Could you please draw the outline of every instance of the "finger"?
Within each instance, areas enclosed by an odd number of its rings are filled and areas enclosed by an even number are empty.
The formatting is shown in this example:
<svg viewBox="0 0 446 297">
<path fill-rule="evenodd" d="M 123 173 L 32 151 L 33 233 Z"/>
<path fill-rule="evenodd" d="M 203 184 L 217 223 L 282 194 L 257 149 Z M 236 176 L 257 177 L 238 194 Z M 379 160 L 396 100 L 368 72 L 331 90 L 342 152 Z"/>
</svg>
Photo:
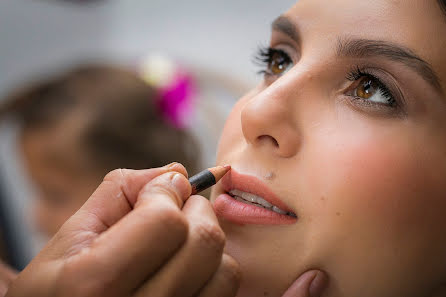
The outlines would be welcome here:
<svg viewBox="0 0 446 297">
<path fill-rule="evenodd" d="M 203 197 L 199 196 L 191 196 L 186 203 L 183 210 L 189 225 L 189 232 L 187 240 L 185 244 L 167 264 L 159 270 L 156 275 L 140 288 L 135 296 L 142 297 L 153 296 L 162 297 L 170 297 L 179 296 L 184 297 L 196 295 L 199 291 L 212 276 L 218 268 L 221 261 L 225 239 L 209 201 Z"/>
<path fill-rule="evenodd" d="M 134 210 L 96 238 L 89 248 L 82 256 L 81 263 L 77 263 L 93 277 L 94 282 L 102 284 L 108 284 L 114 296 L 126 296 L 135 289 L 175 253 L 186 240 L 188 231 L 188 222 L 176 203 L 178 199 L 184 200 L 192 193 L 190 184 L 185 176 L 176 172 L 167 172 L 151 180 L 140 194 Z"/>
<path fill-rule="evenodd" d="M 205 286 L 200 292 L 199 297 L 234 297 L 238 290 L 241 278 L 241 274 L 239 266 L 237 262 L 232 258 L 228 255 L 224 254 L 220 265 L 217 271 L 209 282 Z"/>
<path fill-rule="evenodd" d="M 180 164 L 175 162 L 163 167 L 144 170 L 140 170 L 118 169 L 110 172 L 96 190 L 81 208 L 63 225 L 61 229 L 51 241 L 49 245 L 58 245 L 53 249 L 63 252 L 68 251 L 73 254 L 78 250 L 86 246 L 99 234 L 103 232 L 118 221 L 132 210 L 136 201 L 138 194 L 145 185 L 157 176 L 170 171 L 178 172 L 187 176 L 187 170 Z M 60 254 L 54 252 L 53 257 L 60 257 Z M 73 251 L 72 246 L 78 247 Z"/>
<path fill-rule="evenodd" d="M 321 271 L 316 270 L 312 270 L 306 272 L 299 277 L 291 286 L 285 293 L 282 297 L 320 297 L 326 288 L 328 284 L 328 279 L 325 273 Z"/>
<path fill-rule="evenodd" d="M 187 177 L 187 172 L 182 164 L 174 162 L 164 167 L 145 170 L 138 170 L 120 169 L 113 171 L 105 177 L 103 182 L 81 209 L 88 212 L 93 213 L 99 217 L 106 225 L 111 226 L 124 216 L 134 207 L 137 202 L 138 195 L 143 188 L 145 186 L 156 177 L 167 172 L 178 172 Z"/>
<path fill-rule="evenodd" d="M 0 260 L 0 296 L 5 296 L 6 293 L 11 282 L 16 278 L 17 278 L 17 272 L 5 264 Z"/>
<path fill-rule="evenodd" d="M 94 217 L 101 221 L 103 229 L 114 224 L 131 210 L 135 204 L 139 193 L 144 186 L 156 177 L 166 172 L 175 171 L 187 176 L 187 172 L 183 165 L 175 162 L 163 167 L 143 170 L 118 169 L 111 172 L 107 175 L 97 189 L 75 215 L 74 218 L 78 220 L 75 225 L 83 229 L 85 220 Z"/>
</svg>

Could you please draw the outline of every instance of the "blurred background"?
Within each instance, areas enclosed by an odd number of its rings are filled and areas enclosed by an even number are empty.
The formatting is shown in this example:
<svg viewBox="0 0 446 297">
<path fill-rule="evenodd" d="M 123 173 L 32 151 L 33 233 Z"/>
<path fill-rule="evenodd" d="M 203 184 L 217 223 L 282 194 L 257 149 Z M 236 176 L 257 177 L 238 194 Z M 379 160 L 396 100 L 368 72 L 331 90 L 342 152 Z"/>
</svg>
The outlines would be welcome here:
<svg viewBox="0 0 446 297">
<path fill-rule="evenodd" d="M 213 165 L 216 146 L 225 117 L 237 99 L 258 82 L 257 68 L 253 62 L 253 56 L 259 46 L 267 44 L 271 22 L 295 2 L 295 0 L 261 1 L 255 0 L 233 0 L 217 1 L 195 0 L 184 1 L 146 0 L 59 1 L 53 0 L 1 0 L 0 5 L 0 106 L 5 106 L 0 113 L 0 215 L 1 259 L 17 269 L 23 268 L 59 226 L 56 221 L 64 219 L 84 201 L 73 196 L 60 177 L 67 173 L 66 180 L 85 175 L 79 172 L 95 172 L 85 177 L 87 194 L 100 181 L 99 176 L 114 166 L 145 168 L 170 159 L 187 163 L 196 171 Z M 158 147 L 164 144 L 186 149 L 166 152 Z M 138 105 L 146 93 L 147 99 L 147 115 Z M 142 150 L 138 143 L 146 133 L 148 139 Z M 135 116 L 121 117 L 124 111 Z M 86 160 L 84 167 L 66 165 L 81 164 Z"/>
</svg>

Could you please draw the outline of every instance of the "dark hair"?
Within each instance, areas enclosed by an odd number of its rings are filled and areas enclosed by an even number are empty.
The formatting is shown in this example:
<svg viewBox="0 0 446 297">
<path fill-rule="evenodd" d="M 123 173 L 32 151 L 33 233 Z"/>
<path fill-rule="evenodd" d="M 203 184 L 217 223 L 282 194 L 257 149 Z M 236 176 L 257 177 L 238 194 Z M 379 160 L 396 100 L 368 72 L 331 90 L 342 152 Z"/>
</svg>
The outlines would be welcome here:
<svg viewBox="0 0 446 297">
<path fill-rule="evenodd" d="M 438 0 L 438 2 L 441 8 L 446 15 L 446 0 Z"/>
<path fill-rule="evenodd" d="M 104 65 L 90 65 L 77 68 L 67 73 L 34 85 L 11 96 L 4 105 L 0 107 L 0 114 L 14 114 L 23 122 L 23 131 L 45 128 L 59 124 L 67 116 L 75 112 L 86 120 L 81 132 L 80 143 L 92 165 L 105 173 L 116 168 L 127 168 L 138 169 L 162 166 L 173 161 L 181 162 L 192 172 L 196 171 L 198 166 L 197 161 L 198 147 L 191 135 L 166 123 L 158 110 L 156 102 L 156 92 L 134 73 L 128 70 L 117 67 Z"/>
</svg>

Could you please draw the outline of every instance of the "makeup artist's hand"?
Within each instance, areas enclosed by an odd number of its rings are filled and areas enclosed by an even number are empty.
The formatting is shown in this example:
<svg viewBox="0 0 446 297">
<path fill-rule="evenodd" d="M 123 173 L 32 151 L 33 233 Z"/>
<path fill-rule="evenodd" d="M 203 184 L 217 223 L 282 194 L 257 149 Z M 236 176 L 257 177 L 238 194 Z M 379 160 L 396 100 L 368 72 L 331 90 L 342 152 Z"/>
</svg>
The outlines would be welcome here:
<svg viewBox="0 0 446 297">
<path fill-rule="evenodd" d="M 5 263 L 3 263 L 0 259 L 0 296 L 4 296 L 10 284 L 17 276 L 17 272 L 15 271 L 11 268 Z"/>
<path fill-rule="evenodd" d="M 95 192 L 76 214 L 72 216 L 39 254 L 11 285 L 7 294 L 12 297 L 37 296 L 41 297 L 74 296 L 84 297 L 89 296 L 124 296 L 145 297 L 197 296 L 204 297 L 211 296 L 234 297 L 238 287 L 240 276 L 238 265 L 231 257 L 223 254 L 224 234 L 219 225 L 209 201 L 200 196 L 189 197 L 191 190 L 186 171 L 182 165 L 175 163 L 162 168 L 137 171 L 131 170 L 116 170 L 109 174 Z"/>
</svg>

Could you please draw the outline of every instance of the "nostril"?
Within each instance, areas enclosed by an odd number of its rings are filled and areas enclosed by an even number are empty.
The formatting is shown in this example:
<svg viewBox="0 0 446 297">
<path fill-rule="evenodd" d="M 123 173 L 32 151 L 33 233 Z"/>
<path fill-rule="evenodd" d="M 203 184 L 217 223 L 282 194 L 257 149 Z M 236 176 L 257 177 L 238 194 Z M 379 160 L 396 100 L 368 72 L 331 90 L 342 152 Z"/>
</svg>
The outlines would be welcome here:
<svg viewBox="0 0 446 297">
<path fill-rule="evenodd" d="M 273 145 L 275 147 L 279 147 L 279 144 L 277 140 L 273 137 L 269 135 L 262 135 L 258 137 L 258 142 L 261 143 L 269 143 Z"/>
</svg>

